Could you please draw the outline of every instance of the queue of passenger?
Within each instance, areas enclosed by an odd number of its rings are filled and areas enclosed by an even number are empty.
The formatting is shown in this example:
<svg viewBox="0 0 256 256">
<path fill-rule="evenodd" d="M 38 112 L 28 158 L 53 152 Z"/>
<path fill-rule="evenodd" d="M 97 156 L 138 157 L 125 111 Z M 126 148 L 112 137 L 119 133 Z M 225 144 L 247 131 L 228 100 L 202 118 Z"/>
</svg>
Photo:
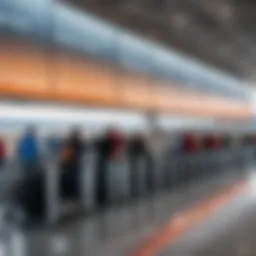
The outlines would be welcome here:
<svg viewBox="0 0 256 256">
<path fill-rule="evenodd" d="M 130 188 L 131 199 L 140 197 L 140 183 L 138 182 L 141 165 L 141 162 L 146 164 L 145 181 L 145 190 L 149 193 L 154 192 L 155 188 L 155 164 L 153 152 L 147 143 L 143 134 L 138 133 L 134 134 L 128 139 L 117 129 L 109 129 L 100 137 L 92 141 L 84 139 L 80 128 L 74 128 L 66 138 L 61 141 L 52 140 L 49 144 L 49 151 L 55 151 L 55 157 L 59 156 L 59 167 L 61 175 L 60 182 L 60 194 L 63 199 L 79 198 L 79 181 L 83 167 L 83 162 L 84 156 L 89 150 L 93 150 L 96 156 L 95 177 L 95 192 L 97 204 L 104 207 L 108 203 L 107 198 L 108 189 L 107 184 L 108 175 L 107 168 L 111 162 L 119 161 L 125 155 L 129 165 L 129 176 L 128 180 Z M 41 171 L 44 167 L 44 163 L 40 162 L 40 143 L 38 139 L 36 129 L 30 126 L 21 137 L 17 144 L 16 154 L 19 161 L 21 170 L 26 176 L 18 191 L 17 201 L 28 210 L 30 214 L 38 216 L 44 212 L 44 191 L 43 175 Z M 179 147 L 176 147 L 176 153 L 168 149 L 169 142 L 166 143 L 166 152 L 170 152 L 165 157 L 164 161 L 171 162 L 168 166 L 172 166 L 172 161 L 179 156 L 186 157 L 187 155 L 194 156 L 199 152 L 205 152 L 210 153 L 219 149 L 230 146 L 230 136 L 218 136 L 214 134 L 208 134 L 201 136 L 192 132 L 183 135 L 181 139 Z M 192 175 L 196 176 L 200 175 L 200 170 L 196 170 L 195 175 L 189 170 L 190 166 L 183 165 L 179 179 L 186 180 Z M 5 159 L 5 147 L 4 142 L 0 140 L 0 165 Z M 256 144 L 252 137 L 250 139 L 246 138 L 244 143 Z M 164 177 L 166 185 L 170 181 L 169 174 L 166 172 Z"/>
</svg>

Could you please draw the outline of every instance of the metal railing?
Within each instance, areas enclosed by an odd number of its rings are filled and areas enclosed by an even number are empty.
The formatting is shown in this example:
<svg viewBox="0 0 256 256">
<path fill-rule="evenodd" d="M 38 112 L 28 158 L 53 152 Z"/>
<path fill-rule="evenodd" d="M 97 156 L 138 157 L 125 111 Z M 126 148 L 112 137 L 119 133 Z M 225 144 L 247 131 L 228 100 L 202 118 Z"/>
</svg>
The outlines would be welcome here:
<svg viewBox="0 0 256 256">
<path fill-rule="evenodd" d="M 166 156 L 159 159 L 151 159 L 149 164 L 149 159 L 141 157 L 137 158 L 136 163 L 131 164 L 131 160 L 125 153 L 117 159 L 113 159 L 109 161 L 104 170 L 106 177 L 105 181 L 106 205 L 111 206 L 123 203 L 171 188 L 177 187 L 181 184 L 195 180 L 203 177 L 216 175 L 222 172 L 244 172 L 251 166 L 255 165 L 256 148 L 252 146 L 247 147 L 199 152 L 192 154 L 185 154 L 185 153 Z M 75 202 L 79 206 L 77 209 L 82 213 L 88 213 L 93 212 L 101 206 L 97 199 L 97 193 L 99 193 L 96 180 L 102 177 L 97 177 L 97 153 L 92 149 L 87 151 L 84 156 L 77 184 L 73 184 L 78 188 L 78 196 L 67 201 L 61 194 L 61 185 L 62 174 L 58 157 L 54 156 L 49 156 L 43 161 L 44 165 L 40 173 L 41 181 L 44 184 L 42 193 L 45 202 L 43 220 L 47 225 L 53 225 L 57 223 L 65 213 L 70 201 Z M 15 207 L 13 198 L 15 198 L 17 193 L 17 187 L 30 176 L 22 174 L 17 161 L 9 161 L 0 172 L 0 204 Z"/>
</svg>

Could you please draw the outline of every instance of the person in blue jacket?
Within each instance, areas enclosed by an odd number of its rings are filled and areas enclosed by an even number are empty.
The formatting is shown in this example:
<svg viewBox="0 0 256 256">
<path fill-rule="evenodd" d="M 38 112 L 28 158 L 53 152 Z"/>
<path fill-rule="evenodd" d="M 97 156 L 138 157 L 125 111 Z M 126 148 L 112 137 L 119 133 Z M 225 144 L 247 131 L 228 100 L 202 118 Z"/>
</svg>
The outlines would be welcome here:
<svg viewBox="0 0 256 256">
<path fill-rule="evenodd" d="M 21 138 L 18 144 L 17 154 L 22 168 L 24 172 L 29 173 L 34 172 L 38 168 L 39 154 L 39 144 L 36 136 L 36 132 L 34 127 L 29 127 Z"/>
</svg>

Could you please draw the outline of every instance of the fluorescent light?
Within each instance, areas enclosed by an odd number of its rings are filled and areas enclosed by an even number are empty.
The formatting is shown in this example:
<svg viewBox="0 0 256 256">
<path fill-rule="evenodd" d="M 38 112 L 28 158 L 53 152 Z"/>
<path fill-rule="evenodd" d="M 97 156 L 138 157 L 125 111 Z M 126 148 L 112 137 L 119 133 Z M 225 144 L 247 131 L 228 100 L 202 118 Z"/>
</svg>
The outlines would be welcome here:
<svg viewBox="0 0 256 256">
<path fill-rule="evenodd" d="M 64 105 L 45 104 L 27 103 L 20 103 L 2 102 L 0 105 L 0 129 L 4 130 L 9 129 L 9 127 L 19 130 L 28 124 L 32 124 L 37 125 L 41 128 L 47 130 L 51 129 L 56 130 L 67 130 L 74 125 L 78 125 L 89 131 L 96 131 L 103 130 L 109 127 L 116 127 L 129 132 L 140 130 L 147 132 L 150 130 L 150 121 L 145 114 L 138 112 L 126 111 L 111 109 L 96 109 L 70 106 Z M 184 129 L 204 128 L 213 127 L 215 123 L 214 119 L 208 118 L 193 118 L 181 116 L 165 115 L 159 115 L 154 121 L 156 126 L 166 131 L 170 131 L 177 128 Z"/>
<path fill-rule="evenodd" d="M 41 124 L 43 123 L 49 126 L 54 126 L 63 124 L 72 125 L 77 124 L 77 125 L 94 127 L 99 126 L 106 128 L 108 126 L 115 126 L 119 127 L 123 129 L 141 129 L 146 127 L 146 119 L 142 114 L 138 113 L 129 112 L 114 110 L 95 109 L 79 108 L 65 106 L 51 105 L 43 105 L 28 103 L 24 104 L 10 103 L 2 103 L 0 106 L 0 121 L 11 122 L 26 123 Z"/>
</svg>

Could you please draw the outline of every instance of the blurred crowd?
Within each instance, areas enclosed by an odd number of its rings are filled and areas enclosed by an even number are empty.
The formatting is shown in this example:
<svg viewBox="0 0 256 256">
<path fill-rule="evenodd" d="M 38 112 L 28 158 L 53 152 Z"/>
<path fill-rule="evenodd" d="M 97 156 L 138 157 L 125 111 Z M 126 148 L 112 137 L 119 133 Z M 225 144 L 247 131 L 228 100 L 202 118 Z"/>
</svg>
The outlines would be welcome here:
<svg viewBox="0 0 256 256">
<path fill-rule="evenodd" d="M 143 158 L 147 166 L 144 177 L 146 181 L 146 191 L 154 191 L 154 167 L 159 158 L 172 159 L 173 156 L 184 156 L 194 154 L 198 152 L 216 152 L 222 149 L 236 148 L 241 146 L 256 144 L 255 136 L 250 134 L 239 136 L 194 133 L 190 132 L 180 134 L 171 139 L 160 132 L 151 137 L 138 132 L 128 136 L 122 133 L 119 129 L 113 128 L 107 130 L 99 136 L 93 139 L 86 139 L 83 135 L 83 131 L 77 127 L 73 128 L 67 136 L 62 138 L 50 137 L 47 141 L 46 150 L 42 150 L 41 141 L 36 128 L 32 126 L 27 128 L 17 141 L 14 154 L 15 158 L 18 163 L 20 172 L 26 177 L 20 185 L 16 200 L 27 209 L 35 215 L 39 215 L 43 212 L 44 182 L 44 176 L 43 172 L 46 167 L 46 162 L 51 158 L 58 159 L 57 164 L 59 170 L 61 174 L 60 183 L 60 193 L 63 198 L 79 198 L 79 182 L 83 168 L 84 158 L 88 152 L 93 152 L 96 159 L 94 168 L 96 196 L 96 199 L 99 205 L 105 205 L 107 201 L 106 195 L 108 174 L 107 166 L 112 162 L 116 162 L 125 158 L 129 165 L 129 185 L 132 198 L 137 197 L 139 189 L 138 186 L 138 162 Z M 1 169 L 5 168 L 8 159 L 5 140 L 0 138 L 0 161 Z M 42 157 L 47 151 L 47 158 Z"/>
<path fill-rule="evenodd" d="M 122 133 L 119 129 L 113 128 L 107 130 L 95 139 L 85 139 L 82 132 L 79 128 L 73 128 L 67 136 L 60 138 L 52 136 L 45 139 L 46 145 L 43 149 L 35 127 L 31 126 L 25 130 L 16 143 L 14 155 L 18 160 L 24 173 L 28 173 L 36 171 L 39 167 L 41 155 L 47 153 L 60 158 L 60 165 L 62 170 L 67 171 L 72 169 L 72 172 L 77 172 L 80 167 L 82 157 L 88 148 L 93 147 L 99 157 L 102 164 L 108 159 L 117 157 L 125 152 L 132 158 L 142 155 L 149 158 L 155 158 L 158 154 L 162 155 L 164 152 L 181 153 L 191 153 L 203 150 L 211 150 L 226 147 L 233 147 L 246 144 L 255 143 L 254 135 L 249 134 L 240 136 L 233 136 L 229 134 L 221 135 L 188 132 L 172 136 L 164 135 L 159 132 L 156 136 L 155 134 L 150 137 L 138 132 L 128 136 Z M 6 143 L 3 136 L 0 140 L 0 166 L 3 166 L 8 157 L 7 150 L 7 141 Z"/>
</svg>

